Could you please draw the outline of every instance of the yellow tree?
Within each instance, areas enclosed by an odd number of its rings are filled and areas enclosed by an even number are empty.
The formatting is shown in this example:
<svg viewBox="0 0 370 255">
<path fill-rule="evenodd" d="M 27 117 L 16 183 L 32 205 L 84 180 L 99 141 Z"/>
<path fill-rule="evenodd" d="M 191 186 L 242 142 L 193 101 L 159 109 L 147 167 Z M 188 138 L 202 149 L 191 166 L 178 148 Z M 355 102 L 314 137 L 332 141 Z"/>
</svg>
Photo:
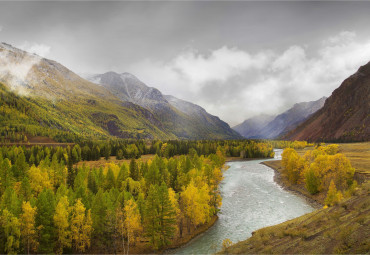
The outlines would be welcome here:
<svg viewBox="0 0 370 255">
<path fill-rule="evenodd" d="M 180 208 L 179 207 L 178 199 L 177 199 L 175 191 L 171 188 L 169 188 L 168 191 L 169 195 L 169 199 L 171 204 L 174 209 L 176 217 L 176 224 L 179 225 L 181 217 L 182 217 Z M 177 233 L 179 229 L 177 225 L 176 231 Z"/>
<path fill-rule="evenodd" d="M 30 202 L 23 202 L 22 207 L 22 214 L 20 215 L 21 225 L 21 233 L 25 247 L 25 251 L 29 254 L 30 250 L 35 251 L 37 250 L 38 244 L 37 237 L 37 233 L 35 224 L 36 208 L 33 208 L 30 204 Z"/>
<path fill-rule="evenodd" d="M 209 217 L 210 210 L 209 201 L 210 203 L 209 189 L 207 184 L 204 184 L 202 188 L 197 188 L 194 184 L 193 179 L 186 188 L 181 194 L 182 203 L 184 212 L 186 216 L 195 227 L 208 221 Z M 189 232 L 189 227 L 188 230 Z"/>
<path fill-rule="evenodd" d="M 331 206 L 335 205 L 341 201 L 343 197 L 341 192 L 339 191 L 337 191 L 335 184 L 333 180 L 331 180 L 329 188 L 326 199 L 325 198 L 325 203 L 327 206 Z"/>
<path fill-rule="evenodd" d="M 124 207 L 125 218 L 124 223 L 127 239 L 128 240 L 127 247 L 127 255 L 129 252 L 130 241 L 134 242 L 135 243 L 136 238 L 138 235 L 142 230 L 141 222 L 141 218 L 137 205 L 133 199 L 129 199 L 126 203 Z"/>
<path fill-rule="evenodd" d="M 73 207 L 72 212 L 71 226 L 72 242 L 74 247 L 76 251 L 81 252 L 85 252 L 86 248 L 90 247 L 90 241 L 92 230 L 92 222 L 90 209 L 85 215 L 86 210 L 80 199 L 78 199 Z"/>
<path fill-rule="evenodd" d="M 48 172 L 44 169 L 42 169 L 39 167 L 32 166 L 29 170 L 28 172 L 30 183 L 31 188 L 34 192 L 36 197 L 41 191 L 42 191 L 46 188 L 47 189 L 53 189 L 52 183 L 51 183 Z"/>
<path fill-rule="evenodd" d="M 6 241 L 4 247 L 5 245 L 5 251 L 9 254 L 16 254 L 19 248 L 20 240 L 20 226 L 19 219 L 6 209 L 4 209 L 1 217 L 0 218 L 0 225 L 3 229 L 5 236 Z"/>
<path fill-rule="evenodd" d="M 70 225 L 69 220 L 70 211 L 69 213 L 69 204 L 67 196 L 63 196 L 59 201 L 56 207 L 55 213 L 53 218 L 56 229 L 57 235 L 57 248 L 56 253 L 58 254 L 62 254 L 63 252 L 63 248 L 66 247 L 71 247 L 71 232 L 69 229 Z"/>
</svg>

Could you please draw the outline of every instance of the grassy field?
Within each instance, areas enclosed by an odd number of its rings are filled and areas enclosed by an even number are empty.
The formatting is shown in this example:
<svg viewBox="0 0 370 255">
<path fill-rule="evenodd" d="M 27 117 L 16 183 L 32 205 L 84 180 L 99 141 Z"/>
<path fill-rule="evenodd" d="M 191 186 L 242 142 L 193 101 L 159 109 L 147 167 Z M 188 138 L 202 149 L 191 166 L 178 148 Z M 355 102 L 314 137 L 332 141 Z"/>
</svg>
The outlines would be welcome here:
<svg viewBox="0 0 370 255">
<path fill-rule="evenodd" d="M 368 178 L 370 178 L 370 142 L 366 142 L 362 143 L 340 144 L 339 148 L 339 152 L 344 154 L 350 160 L 352 165 L 356 170 L 359 174 L 363 174 L 364 175 Z"/>
<path fill-rule="evenodd" d="M 220 254 L 300 254 L 304 253 L 311 254 L 351 254 L 355 253 L 368 254 L 370 250 L 370 242 L 369 238 L 370 234 L 370 180 L 369 176 L 370 170 L 370 143 L 339 144 L 339 152 L 343 154 L 350 159 L 352 165 L 356 170 L 356 174 L 361 176 L 364 179 L 362 184 L 351 198 L 341 201 L 338 205 L 328 208 L 319 209 L 313 212 L 280 224 L 255 231 L 249 239 L 235 244 L 223 250 Z M 290 185 L 280 173 L 282 169 L 281 161 L 267 161 L 263 163 L 273 168 L 277 171 L 275 180 L 285 187 L 304 196 L 310 200 L 318 202 L 322 204 L 324 199 L 324 195 L 317 195 L 313 196 L 308 193 L 302 185 Z M 298 152 L 301 156 L 308 150 L 313 148 L 307 148 L 300 150 Z"/>
</svg>

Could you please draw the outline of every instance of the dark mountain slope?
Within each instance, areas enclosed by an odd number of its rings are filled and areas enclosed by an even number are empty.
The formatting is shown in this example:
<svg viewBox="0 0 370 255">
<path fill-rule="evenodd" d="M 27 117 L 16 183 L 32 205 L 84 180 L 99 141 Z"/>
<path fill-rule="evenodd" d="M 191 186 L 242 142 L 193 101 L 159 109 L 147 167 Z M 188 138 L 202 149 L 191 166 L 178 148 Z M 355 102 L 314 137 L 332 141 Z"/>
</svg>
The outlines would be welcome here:
<svg viewBox="0 0 370 255">
<path fill-rule="evenodd" d="M 286 139 L 295 140 L 322 141 L 370 141 L 370 62 L 360 68 L 357 72 L 345 80 L 332 94 L 326 101 L 324 107 L 317 112 L 291 132 L 285 136 Z"/>
</svg>

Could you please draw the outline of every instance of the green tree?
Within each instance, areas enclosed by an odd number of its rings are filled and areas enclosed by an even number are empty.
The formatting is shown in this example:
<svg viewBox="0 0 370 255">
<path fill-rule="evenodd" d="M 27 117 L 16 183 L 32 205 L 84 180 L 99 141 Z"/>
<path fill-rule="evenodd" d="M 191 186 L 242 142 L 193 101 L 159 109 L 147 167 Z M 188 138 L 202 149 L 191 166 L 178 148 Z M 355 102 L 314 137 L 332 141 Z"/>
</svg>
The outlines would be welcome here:
<svg viewBox="0 0 370 255">
<path fill-rule="evenodd" d="M 160 230 L 159 209 L 158 211 L 159 203 L 158 197 L 157 186 L 155 185 L 151 185 L 149 189 L 148 194 L 146 201 L 145 213 L 145 217 L 144 221 L 146 229 L 146 233 L 149 238 L 150 238 L 150 242 L 152 246 L 155 250 L 159 248 L 160 240 Z"/>
<path fill-rule="evenodd" d="M 164 181 L 159 188 L 157 193 L 158 197 L 158 210 L 160 238 L 159 248 L 163 247 L 169 244 L 172 237 L 176 230 L 175 226 L 176 222 L 176 213 L 175 209 L 172 205 L 169 195 L 168 189 Z"/>
<path fill-rule="evenodd" d="M 37 208 L 36 223 L 40 231 L 40 243 L 38 251 L 40 253 L 52 253 L 54 250 L 56 229 L 55 228 L 53 218 L 55 210 L 55 204 L 54 193 L 49 189 L 44 189 L 39 195 L 36 204 Z"/>
</svg>

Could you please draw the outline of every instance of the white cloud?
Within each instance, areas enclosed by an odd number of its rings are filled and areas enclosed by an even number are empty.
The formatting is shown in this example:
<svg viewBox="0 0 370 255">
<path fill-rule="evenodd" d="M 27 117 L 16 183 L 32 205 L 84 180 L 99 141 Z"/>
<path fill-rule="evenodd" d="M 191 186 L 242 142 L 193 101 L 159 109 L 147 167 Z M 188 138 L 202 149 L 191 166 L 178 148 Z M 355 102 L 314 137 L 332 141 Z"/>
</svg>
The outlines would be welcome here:
<svg viewBox="0 0 370 255">
<path fill-rule="evenodd" d="M 30 53 L 36 54 L 42 57 L 46 57 L 50 52 L 51 47 L 47 45 L 43 44 L 35 43 L 33 43 L 26 41 L 17 48 L 19 48 Z"/>
<path fill-rule="evenodd" d="M 370 39 L 359 42 L 354 32 L 344 31 L 323 41 L 319 49 L 315 51 L 308 46 L 294 45 L 281 52 L 274 52 L 270 50 L 263 50 L 254 54 L 235 48 L 224 47 L 212 51 L 207 54 L 201 54 L 193 50 L 186 51 L 169 61 L 165 62 L 156 62 L 149 59 L 133 65 L 128 70 L 136 75 L 146 83 L 159 89 L 164 93 L 170 94 L 199 104 L 207 110 L 233 125 L 238 123 L 249 117 L 262 113 L 277 114 L 291 107 L 294 103 L 319 99 L 323 96 L 330 96 L 331 92 L 340 85 L 343 80 L 353 73 L 361 66 L 370 61 Z"/>
<path fill-rule="evenodd" d="M 40 57 L 27 54 L 25 54 L 17 49 L 9 45 L 1 44 L 0 51 L 0 80 L 4 80 L 9 87 L 14 91 L 21 95 L 28 95 L 27 89 L 28 85 L 27 78 L 34 65 L 36 65 L 40 62 L 41 58 Z"/>
</svg>

